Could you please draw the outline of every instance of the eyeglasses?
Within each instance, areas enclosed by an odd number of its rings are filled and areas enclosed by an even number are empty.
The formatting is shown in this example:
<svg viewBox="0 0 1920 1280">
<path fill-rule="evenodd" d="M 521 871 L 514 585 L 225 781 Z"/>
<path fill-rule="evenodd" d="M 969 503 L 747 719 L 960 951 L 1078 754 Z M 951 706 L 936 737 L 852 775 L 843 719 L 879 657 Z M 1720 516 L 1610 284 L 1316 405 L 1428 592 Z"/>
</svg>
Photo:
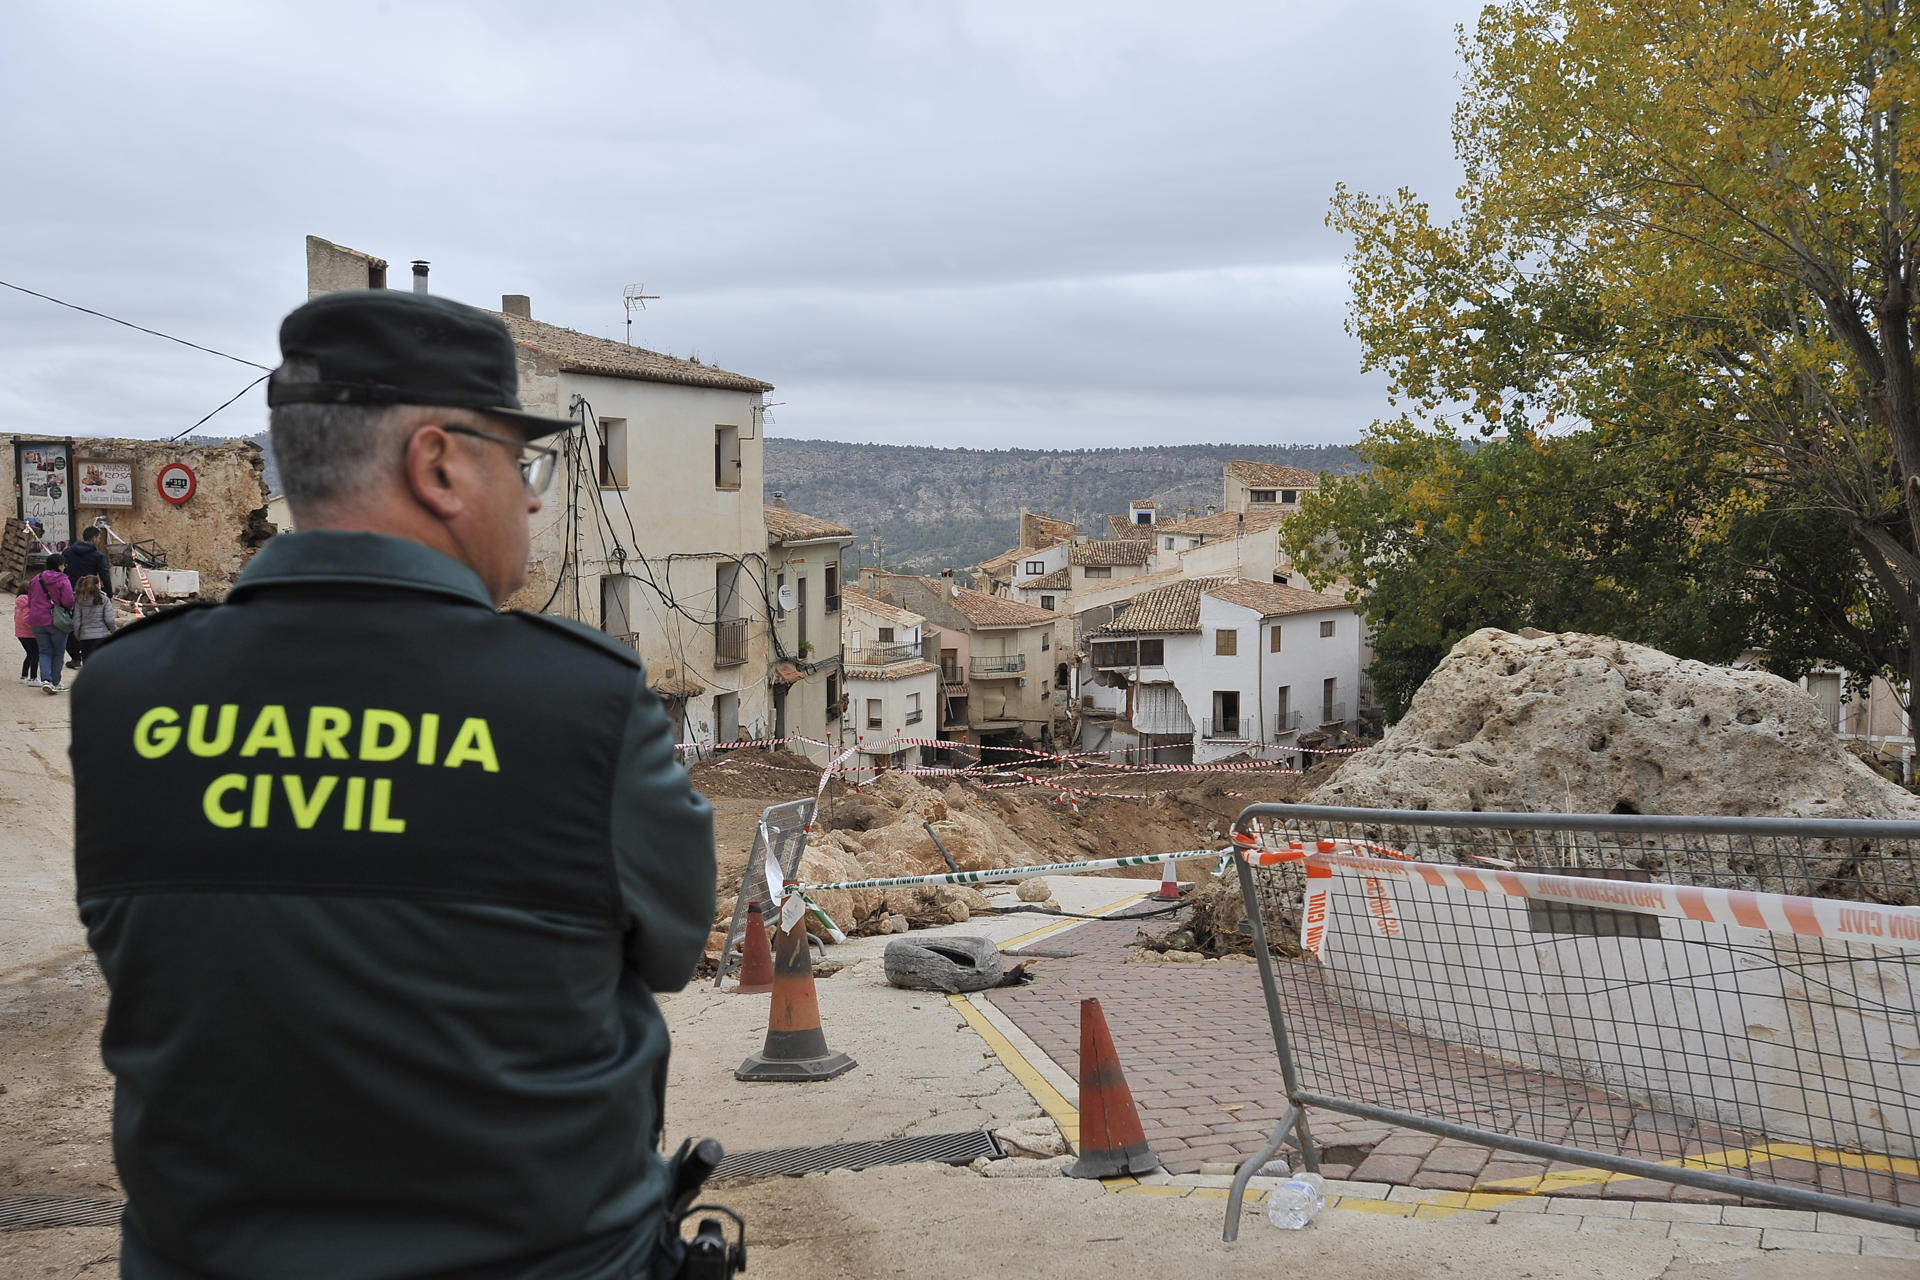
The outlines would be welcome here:
<svg viewBox="0 0 1920 1280">
<path fill-rule="evenodd" d="M 450 434 L 466 435 L 500 444 L 514 449 L 521 454 L 517 461 L 527 489 L 536 495 L 543 494 L 550 483 L 556 467 L 558 452 L 555 448 L 538 446 L 522 441 L 483 432 L 465 426 L 443 425 L 443 430 Z"/>
</svg>

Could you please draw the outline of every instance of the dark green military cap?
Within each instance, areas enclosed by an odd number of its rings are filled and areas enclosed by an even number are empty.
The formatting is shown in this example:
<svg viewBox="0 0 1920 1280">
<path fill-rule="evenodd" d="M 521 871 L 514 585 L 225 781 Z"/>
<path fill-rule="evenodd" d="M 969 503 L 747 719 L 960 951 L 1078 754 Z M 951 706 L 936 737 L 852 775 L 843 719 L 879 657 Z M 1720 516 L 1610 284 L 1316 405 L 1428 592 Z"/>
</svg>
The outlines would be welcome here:
<svg viewBox="0 0 1920 1280">
<path fill-rule="evenodd" d="M 299 403 L 436 406 L 473 410 L 508 421 L 532 439 L 575 427 L 576 420 L 526 413 L 519 398 L 515 345 L 504 322 L 495 315 L 445 298 L 417 293 L 379 289 L 342 291 L 314 298 L 285 317 L 278 336 L 284 361 L 302 360 L 318 366 L 318 382 L 269 381 L 268 405 Z"/>
</svg>

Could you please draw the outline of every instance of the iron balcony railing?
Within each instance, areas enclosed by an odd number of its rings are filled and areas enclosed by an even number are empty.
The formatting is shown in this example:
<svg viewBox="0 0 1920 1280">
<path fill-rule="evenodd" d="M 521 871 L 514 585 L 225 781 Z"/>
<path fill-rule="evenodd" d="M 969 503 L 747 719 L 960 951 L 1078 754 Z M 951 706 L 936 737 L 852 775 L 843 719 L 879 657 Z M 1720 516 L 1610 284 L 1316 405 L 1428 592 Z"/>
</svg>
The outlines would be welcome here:
<svg viewBox="0 0 1920 1280">
<path fill-rule="evenodd" d="M 849 662 L 862 665 L 876 666 L 920 659 L 921 654 L 917 646 L 902 644 L 880 644 L 846 652 L 846 657 Z"/>
<path fill-rule="evenodd" d="M 828 613 L 838 612 L 842 606 L 842 597 L 839 593 L 827 594 L 824 599 L 824 611 Z"/>
<path fill-rule="evenodd" d="M 1203 718 L 1201 724 L 1202 737 L 1211 740 L 1244 740 L 1242 727 L 1245 722 L 1243 717 L 1236 716 L 1216 719 L 1211 717 Z"/>
<path fill-rule="evenodd" d="M 971 673 L 976 676 L 1009 676 L 1023 673 L 1026 668 L 1024 655 L 1016 653 L 1003 655 L 971 655 L 969 664 Z"/>
<path fill-rule="evenodd" d="M 1276 713 L 1275 724 L 1275 737 L 1298 731 L 1302 728 L 1304 717 L 1303 712 L 1294 710 Z"/>
<path fill-rule="evenodd" d="M 918 723 L 922 721 L 924 714 L 923 710 L 914 710 L 908 712 L 905 717 L 904 723 L 910 725 Z"/>
<path fill-rule="evenodd" d="M 1344 724 L 1347 719 L 1347 704 L 1343 701 L 1329 704 L 1323 706 L 1321 722 L 1323 726 L 1330 726 Z"/>
<path fill-rule="evenodd" d="M 738 665 L 744 663 L 747 657 L 747 634 L 748 620 L 744 618 L 721 618 L 714 623 L 715 667 Z"/>
</svg>

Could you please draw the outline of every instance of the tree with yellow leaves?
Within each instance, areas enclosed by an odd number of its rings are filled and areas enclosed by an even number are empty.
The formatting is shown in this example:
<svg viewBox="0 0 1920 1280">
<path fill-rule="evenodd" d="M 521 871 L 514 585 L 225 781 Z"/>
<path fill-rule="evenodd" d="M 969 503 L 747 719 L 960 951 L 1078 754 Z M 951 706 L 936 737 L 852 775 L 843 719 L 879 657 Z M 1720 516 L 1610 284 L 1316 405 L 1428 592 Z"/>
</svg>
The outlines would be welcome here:
<svg viewBox="0 0 1920 1280">
<path fill-rule="evenodd" d="M 1671 474 L 1681 517 L 1662 526 L 1689 583 L 1724 574 L 1707 595 L 1753 618 L 1742 641 L 1763 648 L 1777 669 L 1835 660 L 1911 690 L 1920 649 L 1920 385 L 1915 356 L 1920 229 L 1911 194 L 1920 175 L 1915 24 L 1906 0 L 1843 4 L 1804 0 L 1511 0 L 1489 5 L 1459 46 L 1466 67 L 1454 134 L 1465 171 L 1456 214 L 1442 219 L 1412 191 L 1385 198 L 1338 190 L 1328 221 L 1351 239 L 1352 328 L 1393 390 L 1442 437 L 1460 428 L 1522 440 L 1581 439 L 1593 481 L 1650 504 Z M 1337 525 L 1324 501 L 1291 540 L 1302 549 L 1325 548 L 1365 540 Z M 1721 652 L 1732 642 L 1715 625 L 1690 647 Z"/>
</svg>

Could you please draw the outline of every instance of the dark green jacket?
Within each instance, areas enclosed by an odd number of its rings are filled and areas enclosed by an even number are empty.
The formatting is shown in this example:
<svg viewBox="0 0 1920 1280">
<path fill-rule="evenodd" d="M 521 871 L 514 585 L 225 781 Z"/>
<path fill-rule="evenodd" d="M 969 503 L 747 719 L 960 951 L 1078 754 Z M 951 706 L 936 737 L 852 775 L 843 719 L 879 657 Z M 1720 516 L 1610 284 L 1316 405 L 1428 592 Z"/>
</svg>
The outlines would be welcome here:
<svg viewBox="0 0 1920 1280">
<path fill-rule="evenodd" d="M 669 725 L 631 652 L 577 623 L 494 609 L 471 570 L 416 543 L 370 534 L 301 531 L 268 542 L 221 606 L 182 609 L 125 629 L 91 656 L 72 696 L 79 910 L 112 992 L 102 1054 L 116 1081 L 114 1152 L 127 1197 L 121 1274 L 136 1279 L 625 1278 L 653 1267 L 667 1174 L 658 1153 L 669 1036 L 652 993 L 685 985 L 706 939 L 716 896 L 711 811 L 674 758 Z"/>
</svg>

